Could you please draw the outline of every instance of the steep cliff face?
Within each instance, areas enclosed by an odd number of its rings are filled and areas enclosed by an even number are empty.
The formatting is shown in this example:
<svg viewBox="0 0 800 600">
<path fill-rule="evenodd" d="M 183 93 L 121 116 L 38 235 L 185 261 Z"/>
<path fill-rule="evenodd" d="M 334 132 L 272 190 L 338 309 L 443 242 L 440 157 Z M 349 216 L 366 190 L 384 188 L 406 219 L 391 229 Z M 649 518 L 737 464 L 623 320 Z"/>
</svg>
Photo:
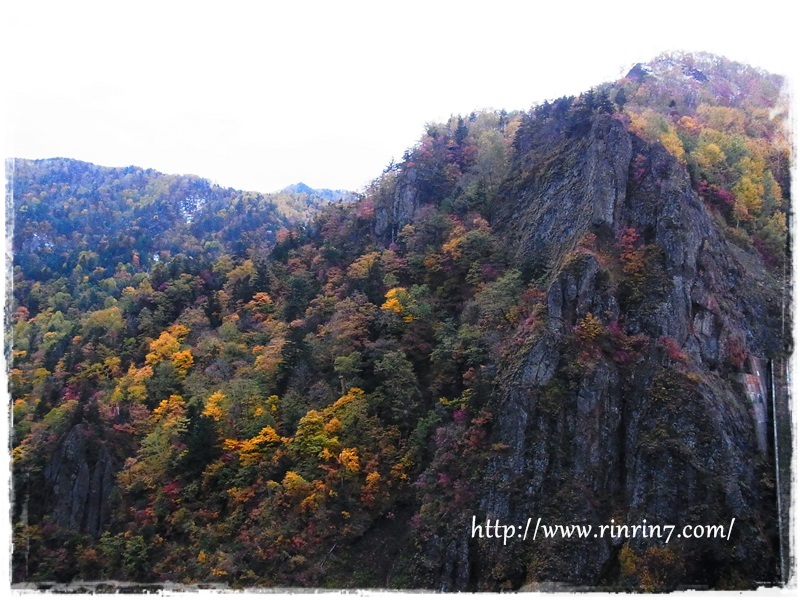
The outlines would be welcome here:
<svg viewBox="0 0 800 600">
<path fill-rule="evenodd" d="M 115 479 L 119 466 L 107 448 L 91 438 L 91 432 L 85 424 L 77 423 L 69 432 L 44 469 L 44 479 L 47 495 L 47 505 L 55 523 L 74 531 L 85 531 L 93 535 L 99 535 L 108 523 L 113 502 L 113 494 L 116 483 Z"/>
<path fill-rule="evenodd" d="M 507 453 L 490 461 L 478 516 L 519 526 L 541 518 L 544 524 L 641 525 L 726 525 L 736 518 L 730 540 L 671 539 L 670 544 L 641 537 L 517 540 L 504 548 L 494 540 L 469 540 L 467 531 L 461 544 L 471 552 L 455 553 L 457 566 L 444 567 L 444 589 L 559 581 L 574 585 L 619 585 L 646 572 L 666 587 L 677 581 L 712 585 L 734 567 L 756 579 L 770 579 L 774 573 L 774 515 L 763 501 L 769 494 L 762 481 L 766 468 L 756 443 L 756 426 L 748 399 L 731 373 L 745 355 L 772 356 L 781 349 L 779 299 L 770 290 L 768 276 L 751 265 L 752 258 L 726 241 L 694 192 L 685 168 L 659 145 L 651 145 L 628 133 L 620 121 L 603 115 L 594 119 L 586 135 L 563 139 L 530 170 L 530 176 L 506 192 L 511 213 L 503 218 L 521 264 L 534 262 L 547 285 L 546 307 L 539 331 L 505 368 L 496 400 L 496 441 L 508 447 Z"/>
</svg>

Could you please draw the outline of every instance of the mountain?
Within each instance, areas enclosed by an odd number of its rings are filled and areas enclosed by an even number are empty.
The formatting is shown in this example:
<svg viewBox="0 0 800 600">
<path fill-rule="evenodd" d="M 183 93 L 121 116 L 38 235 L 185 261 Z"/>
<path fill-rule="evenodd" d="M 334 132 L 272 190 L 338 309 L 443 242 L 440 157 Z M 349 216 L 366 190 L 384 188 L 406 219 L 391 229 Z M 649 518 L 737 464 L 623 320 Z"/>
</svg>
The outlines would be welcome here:
<svg viewBox="0 0 800 600">
<path fill-rule="evenodd" d="M 302 182 L 285 187 L 281 192 L 299 195 L 303 194 L 307 196 L 321 199 L 330 203 L 342 200 L 348 201 L 352 201 L 356 199 L 357 195 L 353 192 L 346 190 L 333 190 L 324 188 L 318 189 L 314 189 Z"/>
<path fill-rule="evenodd" d="M 357 193 L 345 190 L 315 189 L 301 182 L 288 186 L 273 196 L 282 213 L 298 222 L 306 223 L 312 219 L 319 209 L 331 203 L 344 202 L 351 202 L 357 200 Z"/>
<path fill-rule="evenodd" d="M 69 274 L 76 265 L 81 251 L 97 254 L 92 263 L 112 268 L 109 277 L 118 263 L 130 265 L 133 254 L 137 256 L 138 267 L 151 268 L 156 253 L 190 255 L 195 260 L 226 252 L 242 255 L 245 249 L 273 243 L 277 230 L 292 223 L 279 211 L 273 196 L 222 188 L 196 176 L 166 175 L 153 170 L 134 167 L 110 168 L 64 158 L 41 160 L 13 159 L 9 170 L 13 187 L 13 233 L 15 264 L 23 269 L 28 276 L 37 279 L 47 279 Z"/>
<path fill-rule="evenodd" d="M 137 227 L 156 226 L 133 218 L 150 203 L 120 191 L 94 199 L 95 186 L 42 173 L 16 176 L 14 192 L 15 223 L 10 391 L 13 402 L 14 582 L 126 579 L 141 582 L 214 582 L 240 586 L 461 590 L 590 589 L 665 591 L 683 588 L 746 589 L 786 582 L 791 441 L 787 383 L 791 325 L 788 232 L 791 156 L 780 78 L 718 57 L 674 53 L 636 67 L 622 80 L 516 112 L 482 112 L 427 126 L 419 142 L 357 198 L 320 205 L 314 217 L 232 239 L 223 233 L 237 221 L 200 216 L 149 235 L 169 252 L 142 264 L 100 245 L 126 231 L 118 212 Z M 239 203 L 249 228 L 271 213 L 264 200 Z M 166 194 L 156 215 L 179 213 L 180 196 Z M 112 217 L 72 216 L 74 204 Z M 49 197 L 58 197 L 64 213 L 39 207 Z M 130 182 L 110 179 L 111 189 L 130 190 Z M 288 196 L 312 195 L 299 183 Z"/>
</svg>

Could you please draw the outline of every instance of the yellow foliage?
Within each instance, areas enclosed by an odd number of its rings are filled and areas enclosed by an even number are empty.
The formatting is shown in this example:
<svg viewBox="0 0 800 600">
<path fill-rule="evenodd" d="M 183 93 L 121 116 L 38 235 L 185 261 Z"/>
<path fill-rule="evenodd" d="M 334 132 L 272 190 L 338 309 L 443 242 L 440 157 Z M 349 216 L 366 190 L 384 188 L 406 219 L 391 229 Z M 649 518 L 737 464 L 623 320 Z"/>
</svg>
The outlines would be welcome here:
<svg viewBox="0 0 800 600">
<path fill-rule="evenodd" d="M 744 133 L 746 128 L 747 117 L 740 109 L 720 106 L 712 106 L 704 104 L 698 107 L 697 112 L 697 118 L 709 128 L 729 134 L 740 133 Z"/>
<path fill-rule="evenodd" d="M 153 422 L 170 419 L 165 425 L 169 425 L 171 420 L 177 417 L 183 416 L 185 409 L 185 405 L 182 397 L 174 394 L 167 399 L 161 401 L 158 406 L 153 411 L 151 418 Z"/>
<path fill-rule="evenodd" d="M 225 451 L 235 451 L 240 447 L 241 443 L 239 440 L 229 438 L 224 440 L 222 446 Z"/>
<path fill-rule="evenodd" d="M 370 272 L 381 256 L 379 252 L 370 252 L 361 256 L 348 267 L 347 274 L 350 279 L 361 280 L 365 279 L 369 276 Z"/>
<path fill-rule="evenodd" d="M 190 330 L 185 326 L 180 324 L 176 324 L 169 327 L 167 331 L 180 342 L 183 342 L 185 338 L 189 334 Z"/>
<path fill-rule="evenodd" d="M 409 310 L 412 300 L 406 289 L 401 287 L 397 287 L 389 290 L 385 295 L 386 301 L 382 304 L 381 309 L 387 312 L 398 314 L 402 316 L 404 322 L 410 322 L 415 319 Z"/>
<path fill-rule="evenodd" d="M 713 170 L 724 164 L 726 160 L 726 156 L 718 144 L 711 142 L 699 144 L 693 154 L 702 172 L 709 174 Z"/>
<path fill-rule="evenodd" d="M 42 383 L 51 373 L 47 369 L 40 367 L 33 371 L 33 383 L 37 385 Z"/>
<path fill-rule="evenodd" d="M 210 396 L 207 400 L 202 414 L 215 420 L 216 421 L 220 421 L 224 415 L 221 403 L 225 400 L 225 396 L 219 390 Z"/>
<path fill-rule="evenodd" d="M 338 459 L 339 463 L 349 472 L 358 472 L 360 465 L 356 448 L 345 448 L 340 452 Z"/>
<path fill-rule="evenodd" d="M 308 481 L 298 474 L 292 471 L 286 472 L 286 474 L 282 482 L 282 485 L 284 489 L 290 492 L 303 488 L 308 487 Z"/>
<path fill-rule="evenodd" d="M 442 246 L 442 250 L 443 254 L 454 260 L 459 258 L 462 254 L 460 248 L 463 241 L 463 237 L 459 236 L 460 237 L 452 237 L 446 242 Z"/>
<path fill-rule="evenodd" d="M 676 157 L 680 162 L 685 163 L 685 153 L 683 145 L 674 128 L 675 127 L 670 126 L 669 131 L 661 136 L 660 140 L 669 153 Z"/>
<path fill-rule="evenodd" d="M 408 477 L 406 470 L 407 465 L 405 459 L 404 460 L 394 465 L 391 470 L 391 476 L 395 479 L 401 481 L 407 481 Z"/>
<path fill-rule="evenodd" d="M 152 366 L 164 360 L 172 358 L 172 356 L 180 351 L 180 345 L 189 332 L 188 328 L 179 324 L 170 326 L 166 331 L 161 333 L 158 339 L 151 342 L 149 347 L 150 351 L 145 358 L 146 365 Z"/>
<path fill-rule="evenodd" d="M 384 310 L 389 312 L 400 313 L 403 311 L 402 305 L 396 296 L 397 288 L 393 288 L 393 289 L 386 293 L 386 301 L 382 304 L 381 308 Z"/>
<path fill-rule="evenodd" d="M 177 338 L 165 331 L 160 334 L 159 338 L 150 343 L 149 347 L 150 351 L 145 358 L 146 365 L 151 366 L 155 365 L 176 353 L 180 350 L 180 344 Z"/>
<path fill-rule="evenodd" d="M 336 434 L 341 429 L 342 425 L 341 421 L 335 416 L 325 425 L 325 431 L 330 435 Z"/>
<path fill-rule="evenodd" d="M 380 474 L 376 471 L 371 471 L 367 476 L 365 481 L 367 489 L 374 489 L 377 485 L 380 479 L 381 479 Z"/>
<path fill-rule="evenodd" d="M 141 384 L 135 384 L 128 386 L 127 391 L 128 399 L 134 403 L 144 403 L 147 397 L 147 389 L 145 385 Z"/>
<path fill-rule="evenodd" d="M 604 327 L 601 321 L 595 317 L 589 311 L 585 316 L 578 324 L 576 330 L 576 336 L 580 342 L 591 342 L 598 338 L 604 331 Z"/>
<path fill-rule="evenodd" d="M 261 432 L 252 438 L 241 443 L 240 446 L 240 461 L 242 465 L 256 464 L 262 457 L 263 445 L 269 443 L 278 444 L 282 443 L 282 439 L 280 438 L 272 427 L 264 427 Z"/>
<path fill-rule="evenodd" d="M 188 371 L 194 364 L 193 356 L 190 350 L 186 348 L 186 350 L 174 353 L 172 356 L 172 361 L 180 378 L 185 378 L 188 372 Z"/>
<path fill-rule="evenodd" d="M 632 113 L 630 116 L 630 129 L 635 132 L 643 135 L 647 124 L 644 118 L 640 114 L 636 113 Z"/>
<path fill-rule="evenodd" d="M 699 135 L 701 128 L 691 116 L 682 116 L 678 122 L 679 126 L 693 135 Z"/>
<path fill-rule="evenodd" d="M 154 374 L 152 369 L 149 365 L 137 370 L 132 364 L 125 375 L 121 378 L 111 397 L 112 402 L 117 403 L 121 402 L 125 399 L 133 403 L 142 403 L 146 400 L 147 394 L 145 383 Z"/>
<path fill-rule="evenodd" d="M 764 192 L 764 188 L 763 184 L 753 180 L 750 176 L 744 175 L 737 183 L 732 190 L 736 198 L 734 206 L 734 211 L 738 219 L 748 221 L 759 215 L 761 211 Z"/>
<path fill-rule="evenodd" d="M 108 369 L 109 373 L 112 377 L 118 377 L 120 370 L 121 358 L 114 356 L 110 357 L 106 358 L 103 364 Z"/>
</svg>

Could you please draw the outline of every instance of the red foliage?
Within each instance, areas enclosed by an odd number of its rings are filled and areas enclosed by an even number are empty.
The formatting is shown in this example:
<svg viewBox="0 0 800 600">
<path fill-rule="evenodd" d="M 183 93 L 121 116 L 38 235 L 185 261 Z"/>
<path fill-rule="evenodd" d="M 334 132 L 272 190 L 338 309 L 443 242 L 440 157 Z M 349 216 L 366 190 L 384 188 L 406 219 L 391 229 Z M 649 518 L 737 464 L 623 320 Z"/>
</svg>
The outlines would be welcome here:
<svg viewBox="0 0 800 600">
<path fill-rule="evenodd" d="M 163 486 L 163 491 L 169 498 L 173 500 L 179 497 L 181 489 L 181 487 L 179 483 L 175 481 L 172 481 Z"/>
<path fill-rule="evenodd" d="M 753 245 L 760 254 L 765 264 L 771 268 L 776 267 L 780 262 L 779 258 L 769 249 L 763 239 L 754 236 L 753 241 Z"/>
<path fill-rule="evenodd" d="M 682 351 L 677 341 L 670 337 L 662 336 L 659 341 L 665 349 L 670 360 L 677 361 L 683 363 L 688 363 L 688 356 Z"/>
<path fill-rule="evenodd" d="M 735 195 L 731 192 L 714 184 L 709 184 L 706 180 L 702 180 L 698 185 L 698 194 L 702 197 L 705 202 L 721 211 L 726 216 L 730 216 L 735 200 Z"/>
<path fill-rule="evenodd" d="M 370 219 L 373 217 L 375 210 L 375 206 L 373 201 L 369 198 L 365 198 L 360 202 L 356 205 L 356 216 L 361 219 Z"/>
<path fill-rule="evenodd" d="M 738 370 L 742 368 L 747 357 L 747 352 L 743 342 L 737 337 L 731 337 L 726 340 L 725 345 L 725 362 L 729 365 Z"/>
</svg>

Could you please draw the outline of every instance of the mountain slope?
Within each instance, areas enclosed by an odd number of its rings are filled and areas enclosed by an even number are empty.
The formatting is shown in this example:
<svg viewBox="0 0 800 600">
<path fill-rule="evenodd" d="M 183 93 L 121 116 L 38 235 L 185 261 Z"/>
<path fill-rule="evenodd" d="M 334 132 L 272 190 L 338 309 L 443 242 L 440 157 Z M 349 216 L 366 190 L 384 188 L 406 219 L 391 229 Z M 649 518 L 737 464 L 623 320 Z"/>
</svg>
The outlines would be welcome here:
<svg viewBox="0 0 800 600">
<path fill-rule="evenodd" d="M 791 345 L 785 281 L 788 146 L 781 126 L 779 84 L 774 77 L 709 57 L 660 58 L 616 83 L 516 113 L 479 113 L 428 126 L 419 143 L 353 202 L 326 205 L 306 227 L 259 230 L 247 240 L 229 240 L 208 221 L 202 252 L 219 249 L 195 271 L 183 232 L 197 222 L 158 234 L 178 252 L 147 264 L 113 266 L 114 253 L 90 255 L 94 224 L 79 222 L 61 260 L 70 267 L 18 265 L 13 302 L 14 581 L 125 578 L 140 581 L 216 581 L 232 585 L 423 588 L 442 590 L 528 589 L 545 583 L 649 591 L 703 586 L 740 590 L 780 580 L 775 467 L 771 429 L 773 391 L 779 417 L 788 412 L 784 372 Z M 721 525 L 729 538 L 695 539 L 601 533 L 612 521 L 618 525 Z M 599 537 L 519 539 L 527 525 L 591 525 Z M 719 93 L 720 81 L 737 82 L 738 96 Z M 81 197 L 71 183 L 63 186 L 64 197 Z M 503 525 L 484 536 L 487 522 Z"/>
</svg>

